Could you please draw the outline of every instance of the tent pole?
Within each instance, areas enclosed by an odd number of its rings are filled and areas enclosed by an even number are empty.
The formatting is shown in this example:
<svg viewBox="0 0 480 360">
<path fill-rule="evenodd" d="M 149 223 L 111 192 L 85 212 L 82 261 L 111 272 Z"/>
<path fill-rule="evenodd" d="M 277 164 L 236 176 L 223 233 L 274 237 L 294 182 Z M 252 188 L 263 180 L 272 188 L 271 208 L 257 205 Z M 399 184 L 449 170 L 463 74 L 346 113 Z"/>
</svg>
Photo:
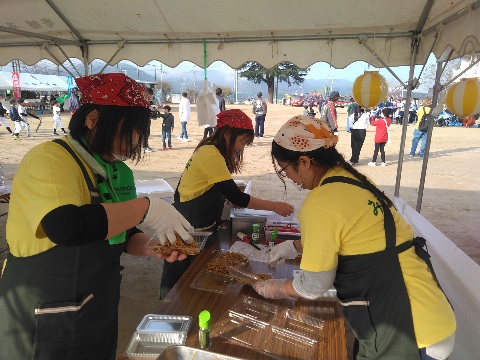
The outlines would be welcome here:
<svg viewBox="0 0 480 360">
<path fill-rule="evenodd" d="M 72 74 L 54 54 L 50 51 L 46 45 L 43 46 L 43 47 L 46 52 L 47 52 L 54 58 L 58 65 L 62 67 L 68 74 L 74 78 L 75 78 L 75 75 Z"/>
<path fill-rule="evenodd" d="M 88 44 L 85 42 L 84 41 L 82 48 L 81 46 L 83 56 L 84 72 L 85 76 L 88 76 L 89 74 L 88 68 L 89 62 L 89 51 Z"/>
<path fill-rule="evenodd" d="M 430 113 L 427 116 L 429 126 L 428 127 L 426 141 L 426 146 L 422 164 L 422 167 L 417 199 L 416 210 L 420 214 L 422 202 L 426 175 L 429 155 L 429 152 L 433 130 L 434 117 L 432 113 L 433 109 L 436 105 L 438 100 L 438 96 L 441 88 L 440 79 L 443 72 L 442 62 L 438 62 L 437 65 L 435 81 L 433 89 L 432 102 Z"/>
<path fill-rule="evenodd" d="M 98 73 L 101 74 L 102 74 L 105 69 L 111 62 L 120 51 L 124 48 L 126 41 L 127 40 L 123 40 L 123 41 L 118 43 L 118 48 L 115 52 Z M 155 82 L 156 80 L 156 66 L 155 68 Z M 117 65 L 117 73 L 118 71 L 118 63 Z M 138 65 L 137 67 L 137 72 L 138 70 Z"/>
<path fill-rule="evenodd" d="M 419 43 L 419 39 L 417 36 L 413 41 L 408 82 L 407 87 L 407 94 L 404 112 L 404 116 L 402 126 L 402 130 L 400 147 L 398 160 L 396 181 L 395 185 L 394 196 L 398 198 L 399 196 L 400 185 L 403 162 L 403 158 L 405 147 L 405 142 L 408 122 L 409 116 L 409 111 L 413 87 L 417 85 L 417 82 L 413 83 L 414 72 Z"/>
</svg>

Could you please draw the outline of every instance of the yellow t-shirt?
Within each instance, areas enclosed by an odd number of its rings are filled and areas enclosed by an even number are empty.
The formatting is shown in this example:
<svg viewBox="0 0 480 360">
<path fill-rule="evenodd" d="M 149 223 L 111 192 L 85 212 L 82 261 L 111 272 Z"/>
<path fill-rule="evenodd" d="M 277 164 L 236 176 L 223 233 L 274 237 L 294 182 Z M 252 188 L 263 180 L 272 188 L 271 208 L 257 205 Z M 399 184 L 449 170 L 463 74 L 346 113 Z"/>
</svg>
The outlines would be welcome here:
<svg viewBox="0 0 480 360">
<path fill-rule="evenodd" d="M 354 185 L 339 183 L 334 183 L 314 188 L 307 196 L 299 213 L 299 219 L 303 249 L 301 269 L 313 272 L 329 271 L 338 265 L 338 255 L 352 255 L 374 253 L 382 250 L 386 247 L 383 214 L 377 206 L 378 201 L 373 194 Z M 456 330 L 456 321 L 451 307 L 429 271 L 427 264 L 418 258 L 413 247 L 398 255 L 412 310 L 413 321 L 418 347 L 422 348 L 436 343 L 451 335 Z M 393 207 L 391 209 L 395 222 L 397 234 L 397 246 L 413 238 L 413 229 Z M 353 175 L 340 167 L 335 167 L 327 173 L 324 179 L 333 176 L 343 176 L 355 179 Z"/>
<path fill-rule="evenodd" d="M 420 122 L 424 114 L 430 114 L 431 110 L 431 107 L 429 106 L 424 106 L 422 105 L 418 107 L 417 112 L 417 120 L 414 128 L 418 130 Z"/>
<path fill-rule="evenodd" d="M 90 203 L 90 196 L 88 188 L 81 171 L 76 162 L 68 152 L 59 145 L 48 141 L 31 149 L 23 158 L 13 179 L 11 200 L 9 206 L 9 214 L 6 226 L 6 236 L 10 251 L 15 257 L 26 257 L 43 252 L 55 246 L 46 236 L 40 223 L 45 215 L 59 206 L 71 204 L 79 206 Z M 94 177 L 88 166 L 84 164 L 94 184 L 97 184 Z M 67 138 L 62 139 L 70 144 Z"/>
<path fill-rule="evenodd" d="M 232 179 L 232 176 L 228 169 L 225 159 L 214 145 L 204 145 L 195 151 L 187 163 L 181 178 L 179 186 L 180 201 L 185 202 L 197 198 L 206 192 L 216 183 Z"/>
</svg>

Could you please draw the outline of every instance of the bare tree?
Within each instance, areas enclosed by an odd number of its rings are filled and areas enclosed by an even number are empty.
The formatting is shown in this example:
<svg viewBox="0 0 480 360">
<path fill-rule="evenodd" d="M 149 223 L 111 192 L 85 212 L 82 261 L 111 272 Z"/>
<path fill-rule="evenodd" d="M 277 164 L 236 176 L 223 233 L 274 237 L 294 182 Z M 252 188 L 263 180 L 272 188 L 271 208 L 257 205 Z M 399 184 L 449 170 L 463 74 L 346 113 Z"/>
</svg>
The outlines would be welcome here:
<svg viewBox="0 0 480 360">
<path fill-rule="evenodd" d="M 48 60 L 42 60 L 37 63 L 30 66 L 22 62 L 20 62 L 20 68 L 23 72 L 35 74 L 55 74 L 55 64 Z"/>
<path fill-rule="evenodd" d="M 437 65 L 435 64 L 431 64 L 426 66 L 424 71 L 420 79 L 420 82 L 423 83 L 422 85 L 430 90 L 434 88 L 433 87 L 435 82 L 436 73 L 436 69 Z M 447 63 L 440 79 L 440 84 L 445 84 L 449 82 L 454 76 L 454 72 L 460 68 L 461 60 L 460 58 L 458 59 L 452 60 Z"/>
</svg>

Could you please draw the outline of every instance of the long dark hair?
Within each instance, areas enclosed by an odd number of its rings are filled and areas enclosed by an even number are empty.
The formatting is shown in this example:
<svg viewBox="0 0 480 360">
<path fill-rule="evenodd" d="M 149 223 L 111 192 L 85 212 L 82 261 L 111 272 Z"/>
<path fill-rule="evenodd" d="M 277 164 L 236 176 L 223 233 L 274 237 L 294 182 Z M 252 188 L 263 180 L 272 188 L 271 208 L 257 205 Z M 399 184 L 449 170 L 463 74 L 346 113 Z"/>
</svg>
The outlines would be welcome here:
<svg viewBox="0 0 480 360">
<path fill-rule="evenodd" d="M 342 154 L 337 151 L 335 147 L 331 147 L 327 149 L 323 147 L 315 150 L 306 152 L 294 151 L 283 148 L 274 141 L 272 141 L 272 146 L 271 155 L 273 164 L 277 174 L 284 183 L 284 179 L 280 175 L 280 170 L 278 165 L 278 161 L 290 163 L 295 168 L 297 168 L 297 162 L 300 156 L 304 155 L 315 161 L 319 165 L 328 168 L 332 168 L 337 165 L 342 167 L 353 175 L 363 183 L 367 189 L 386 202 L 389 207 L 393 206 L 392 202 L 384 193 L 368 180 L 366 176 L 358 171 L 347 162 L 345 160 Z"/>
<path fill-rule="evenodd" d="M 84 104 L 73 114 L 69 124 L 69 129 L 73 138 L 80 142 L 80 137 L 85 137 L 89 144 L 90 150 L 100 155 L 111 155 L 113 151 L 113 144 L 119 130 L 120 141 L 124 141 L 127 145 L 129 154 L 128 158 L 138 163 L 142 155 L 142 149 L 146 144 L 146 139 L 145 135 L 149 127 L 150 109 L 137 106 L 117 106 L 90 104 Z M 95 131 L 91 132 L 85 123 L 87 115 L 93 110 L 97 110 L 99 114 L 98 120 L 96 124 Z M 140 133 L 140 138 L 138 144 L 132 144 L 134 129 Z"/>
<path fill-rule="evenodd" d="M 197 146 L 195 150 L 196 150 L 205 145 L 215 145 L 225 159 L 229 173 L 240 173 L 243 166 L 243 152 L 239 154 L 235 154 L 234 149 L 236 138 L 247 133 L 247 145 L 252 144 L 254 139 L 254 131 L 252 130 L 234 128 L 229 126 L 225 126 L 221 128 L 217 128 L 211 136 L 203 139 Z M 227 146 L 227 142 L 224 135 L 229 131 L 231 134 L 228 148 Z"/>
</svg>

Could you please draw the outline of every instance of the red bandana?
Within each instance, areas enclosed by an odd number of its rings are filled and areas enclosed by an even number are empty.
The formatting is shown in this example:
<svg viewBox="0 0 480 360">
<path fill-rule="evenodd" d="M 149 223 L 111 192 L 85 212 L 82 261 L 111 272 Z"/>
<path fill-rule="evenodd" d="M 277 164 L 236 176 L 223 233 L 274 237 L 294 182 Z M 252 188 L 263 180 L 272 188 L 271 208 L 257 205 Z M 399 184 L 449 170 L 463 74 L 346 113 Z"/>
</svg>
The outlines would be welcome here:
<svg viewBox="0 0 480 360">
<path fill-rule="evenodd" d="M 112 73 L 108 74 L 98 74 L 75 79 L 77 85 L 82 94 L 80 102 L 84 104 L 112 105 L 117 106 L 137 106 L 149 108 L 150 106 L 149 100 L 150 96 L 143 85 L 138 84 L 137 82 L 122 73 Z"/>
<path fill-rule="evenodd" d="M 217 116 L 218 120 L 217 121 L 217 128 L 221 128 L 225 126 L 229 126 L 235 128 L 253 130 L 253 125 L 252 121 L 249 116 L 239 109 L 231 109 L 220 112 Z"/>
</svg>

